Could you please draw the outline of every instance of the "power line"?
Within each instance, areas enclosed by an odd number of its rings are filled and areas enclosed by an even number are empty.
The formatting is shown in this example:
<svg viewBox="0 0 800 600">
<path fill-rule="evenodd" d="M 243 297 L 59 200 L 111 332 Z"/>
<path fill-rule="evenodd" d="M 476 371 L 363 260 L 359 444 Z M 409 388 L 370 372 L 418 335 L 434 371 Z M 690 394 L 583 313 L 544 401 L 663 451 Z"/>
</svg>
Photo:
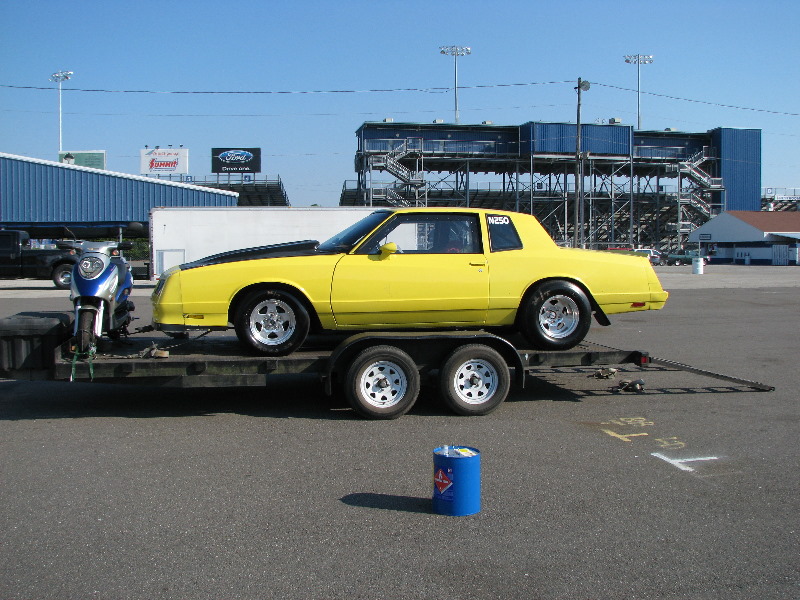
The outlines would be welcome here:
<svg viewBox="0 0 800 600">
<path fill-rule="evenodd" d="M 249 91 L 245 90 L 233 91 L 198 91 L 116 90 L 102 89 L 68 88 L 63 91 L 76 92 L 126 94 L 202 95 L 283 95 L 344 94 L 367 93 L 414 92 L 439 93 L 449 91 L 453 88 L 441 87 L 431 87 L 429 88 L 397 88 L 354 90 L 301 90 L 285 91 L 281 90 Z M 531 82 L 525 83 L 460 86 L 464 89 L 471 89 L 526 86 L 560 84 L 569 83 L 568 81 L 553 81 L 549 82 Z M 29 86 L 20 86 L 4 84 L 0 84 L 0 87 L 15 89 L 42 90 L 51 91 L 53 87 Z"/>
<path fill-rule="evenodd" d="M 333 94 L 386 93 L 409 92 L 434 93 L 447 93 L 453 88 L 439 87 L 428 88 L 400 88 L 349 90 L 295 90 L 291 91 L 281 90 L 245 91 L 197 91 L 118 90 L 75 88 L 65 88 L 64 92 L 124 94 L 181 95 L 300 95 Z M 789 112 L 727 104 L 716 102 L 682 97 L 642 90 L 642 94 L 674 100 L 731 109 L 758 112 L 783 116 L 800 116 L 800 113 Z M 563 81 L 532 82 L 499 84 L 487 84 L 467 86 L 460 86 L 461 89 L 487 89 L 546 85 L 573 84 L 572 79 Z M 0 88 L 27 90 L 52 91 L 53 87 L 29 86 L 23 86 L 4 84 L 0 84 Z M 637 90 L 593 81 L 593 85 L 629 92 L 637 93 Z"/>
<path fill-rule="evenodd" d="M 680 97 L 646 91 L 642 91 L 643 94 L 675 100 L 681 101 L 708 105 L 717 107 L 751 111 L 773 114 L 784 116 L 800 116 L 800 113 L 794 113 L 742 106 L 725 104 L 714 102 Z M 593 85 L 624 91 L 629 91 L 636 92 L 637 90 L 601 83 L 592 82 Z"/>
</svg>

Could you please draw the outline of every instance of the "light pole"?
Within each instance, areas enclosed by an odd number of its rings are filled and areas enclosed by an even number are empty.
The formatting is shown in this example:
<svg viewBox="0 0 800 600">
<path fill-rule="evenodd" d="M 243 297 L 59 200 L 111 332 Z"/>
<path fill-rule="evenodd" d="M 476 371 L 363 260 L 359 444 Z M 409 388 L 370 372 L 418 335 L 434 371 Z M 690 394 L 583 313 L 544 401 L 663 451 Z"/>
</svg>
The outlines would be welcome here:
<svg viewBox="0 0 800 600">
<path fill-rule="evenodd" d="M 639 54 L 635 55 L 628 55 L 624 56 L 625 62 L 629 64 L 633 64 L 637 65 L 637 129 L 641 130 L 642 126 L 641 122 L 640 101 L 640 66 L 643 64 L 649 64 L 653 63 L 653 55 L 646 55 Z"/>
<path fill-rule="evenodd" d="M 454 84 L 455 106 L 455 123 L 459 125 L 458 87 L 458 70 L 457 66 L 458 57 L 471 54 L 471 47 L 455 46 L 440 46 L 440 53 L 446 55 L 450 55 L 454 57 Z"/>
<path fill-rule="evenodd" d="M 70 79 L 74 73 L 71 71 L 59 71 L 51 74 L 50 81 L 58 82 L 59 102 L 59 152 L 62 152 L 62 85 L 63 81 Z"/>
<path fill-rule="evenodd" d="M 590 89 L 590 83 L 578 77 L 576 89 L 577 93 L 577 114 L 575 163 L 575 191 L 573 245 L 576 248 L 583 245 L 581 240 L 583 231 L 583 224 L 580 217 L 583 200 L 583 159 L 581 135 L 581 93 Z"/>
</svg>

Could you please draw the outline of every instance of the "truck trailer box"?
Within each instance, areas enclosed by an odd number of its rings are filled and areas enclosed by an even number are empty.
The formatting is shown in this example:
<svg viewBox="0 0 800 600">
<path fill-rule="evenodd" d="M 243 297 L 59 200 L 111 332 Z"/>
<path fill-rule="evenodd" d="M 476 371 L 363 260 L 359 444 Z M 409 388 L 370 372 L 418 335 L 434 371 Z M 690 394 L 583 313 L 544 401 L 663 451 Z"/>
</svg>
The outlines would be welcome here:
<svg viewBox="0 0 800 600">
<path fill-rule="evenodd" d="M 375 210 L 375 207 L 307 208 L 261 207 L 164 207 L 151 209 L 150 218 L 150 235 L 152 266 L 151 278 L 157 278 L 164 271 L 174 266 L 203 258 L 210 255 L 228 251 L 303 240 L 325 241 Z"/>
</svg>

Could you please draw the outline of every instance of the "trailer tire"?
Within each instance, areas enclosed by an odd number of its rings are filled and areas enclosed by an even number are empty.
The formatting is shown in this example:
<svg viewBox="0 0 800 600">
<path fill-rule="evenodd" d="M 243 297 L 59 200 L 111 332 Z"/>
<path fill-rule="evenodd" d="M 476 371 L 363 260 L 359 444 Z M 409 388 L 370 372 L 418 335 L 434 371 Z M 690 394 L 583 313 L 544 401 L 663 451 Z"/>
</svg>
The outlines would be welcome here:
<svg viewBox="0 0 800 600">
<path fill-rule="evenodd" d="M 545 350 L 567 350 L 579 344 L 590 330 L 592 308 L 584 292 L 574 284 L 564 281 L 553 280 L 545 282 L 535 289 L 522 303 L 520 329 L 525 337 L 535 348 Z"/>
<path fill-rule="evenodd" d="M 469 416 L 488 414 L 497 408 L 507 397 L 510 387 L 510 375 L 508 366 L 502 356 L 494 349 L 482 344 L 470 344 L 458 348 L 448 357 L 440 371 L 440 390 L 445 404 L 457 414 Z"/>
<path fill-rule="evenodd" d="M 52 280 L 56 288 L 61 289 L 69 289 L 72 278 L 73 264 L 62 264 L 55 267 L 52 272 Z"/>
<path fill-rule="evenodd" d="M 368 348 L 357 355 L 347 371 L 344 383 L 345 395 L 351 407 L 362 416 L 373 419 L 396 419 L 410 410 L 416 401 L 420 388 L 420 378 L 418 369 L 412 358 L 405 352 L 393 346 L 381 345 Z"/>
<path fill-rule="evenodd" d="M 290 354 L 305 342 L 310 326 L 310 318 L 303 304 L 291 294 L 282 290 L 268 289 L 253 292 L 245 298 L 237 311 L 234 324 L 237 336 L 242 345 L 259 353 L 271 356 L 284 356 Z"/>
</svg>

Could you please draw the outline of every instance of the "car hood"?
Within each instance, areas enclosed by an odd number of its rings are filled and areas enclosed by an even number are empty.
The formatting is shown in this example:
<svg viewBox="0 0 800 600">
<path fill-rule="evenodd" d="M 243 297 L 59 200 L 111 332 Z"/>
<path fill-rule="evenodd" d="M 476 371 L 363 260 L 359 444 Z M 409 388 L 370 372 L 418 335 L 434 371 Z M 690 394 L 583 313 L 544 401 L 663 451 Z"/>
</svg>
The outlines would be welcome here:
<svg viewBox="0 0 800 600">
<path fill-rule="evenodd" d="M 319 242 L 315 240 L 304 240 L 306 241 L 291 242 L 244 249 L 225 252 L 213 255 L 188 263 L 180 265 L 181 270 L 184 270 L 206 266 L 227 263 L 280 257 L 316 255 Z"/>
</svg>

